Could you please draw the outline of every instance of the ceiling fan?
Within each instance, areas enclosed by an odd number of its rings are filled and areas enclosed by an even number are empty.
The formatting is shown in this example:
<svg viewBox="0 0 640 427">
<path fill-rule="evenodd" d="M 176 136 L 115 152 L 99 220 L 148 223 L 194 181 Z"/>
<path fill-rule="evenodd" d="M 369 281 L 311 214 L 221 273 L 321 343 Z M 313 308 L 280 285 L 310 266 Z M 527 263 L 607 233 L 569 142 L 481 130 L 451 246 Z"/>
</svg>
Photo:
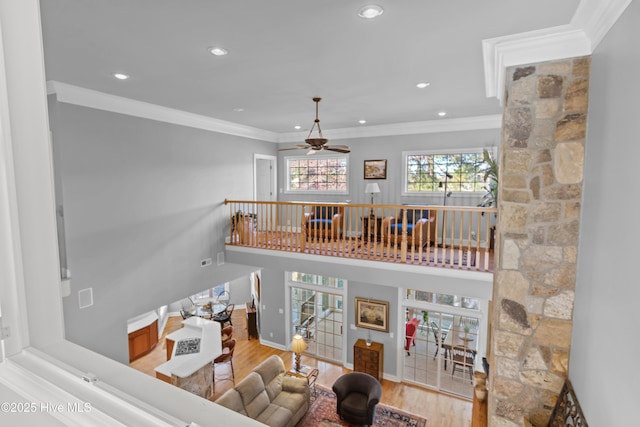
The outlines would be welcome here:
<svg viewBox="0 0 640 427">
<path fill-rule="evenodd" d="M 316 105 L 316 118 L 307 138 L 305 140 L 306 144 L 299 144 L 294 147 L 278 149 L 279 151 L 303 149 L 309 149 L 307 155 L 313 154 L 318 151 L 326 150 L 344 153 L 350 153 L 350 148 L 345 145 L 327 145 L 328 139 L 323 137 L 320 126 L 320 121 L 318 117 L 318 103 L 322 100 L 318 96 L 312 99 Z M 318 138 L 311 138 L 311 135 L 317 124 L 319 136 Z"/>
</svg>

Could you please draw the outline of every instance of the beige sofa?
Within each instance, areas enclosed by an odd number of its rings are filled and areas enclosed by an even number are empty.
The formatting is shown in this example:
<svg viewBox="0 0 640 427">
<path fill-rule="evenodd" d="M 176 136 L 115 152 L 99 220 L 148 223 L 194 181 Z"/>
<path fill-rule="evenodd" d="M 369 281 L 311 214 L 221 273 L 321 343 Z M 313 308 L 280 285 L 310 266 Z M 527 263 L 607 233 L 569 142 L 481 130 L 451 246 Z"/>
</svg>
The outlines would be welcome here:
<svg viewBox="0 0 640 427">
<path fill-rule="evenodd" d="M 232 389 L 226 392 L 214 402 L 270 426 L 277 427 L 294 427 L 300 419 L 304 416 L 310 405 L 310 389 L 306 379 L 286 376 L 284 364 L 280 357 L 272 355 L 258 366 Z"/>
</svg>

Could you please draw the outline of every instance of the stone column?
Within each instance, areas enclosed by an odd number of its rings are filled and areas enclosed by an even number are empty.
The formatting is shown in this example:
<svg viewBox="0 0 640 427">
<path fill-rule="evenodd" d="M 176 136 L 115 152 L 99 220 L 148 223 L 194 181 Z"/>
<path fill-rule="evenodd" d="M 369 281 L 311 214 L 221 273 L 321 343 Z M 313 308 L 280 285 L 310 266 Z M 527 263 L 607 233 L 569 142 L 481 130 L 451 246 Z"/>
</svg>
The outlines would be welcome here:
<svg viewBox="0 0 640 427">
<path fill-rule="evenodd" d="M 510 68 L 506 74 L 507 78 L 503 122 L 498 214 L 498 264 L 495 271 L 491 333 L 489 426 L 523 426 L 525 417 L 535 425 L 546 425 L 568 371 L 574 301 L 587 115 L 590 57 L 579 58 Z"/>
</svg>

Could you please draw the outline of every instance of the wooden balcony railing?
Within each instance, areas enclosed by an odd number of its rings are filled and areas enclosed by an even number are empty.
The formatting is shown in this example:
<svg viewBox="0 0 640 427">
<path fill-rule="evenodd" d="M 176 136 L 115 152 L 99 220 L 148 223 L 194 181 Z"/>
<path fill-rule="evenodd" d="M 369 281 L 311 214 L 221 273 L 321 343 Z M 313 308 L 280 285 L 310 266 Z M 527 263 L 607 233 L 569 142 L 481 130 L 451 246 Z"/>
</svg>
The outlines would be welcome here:
<svg viewBox="0 0 640 427">
<path fill-rule="evenodd" d="M 389 262 L 480 271 L 493 271 L 493 244 L 497 209 L 490 208 L 425 205 L 384 205 L 300 202 L 267 202 L 232 200 L 224 200 L 229 207 L 230 231 L 228 245 L 237 246 Z"/>
</svg>

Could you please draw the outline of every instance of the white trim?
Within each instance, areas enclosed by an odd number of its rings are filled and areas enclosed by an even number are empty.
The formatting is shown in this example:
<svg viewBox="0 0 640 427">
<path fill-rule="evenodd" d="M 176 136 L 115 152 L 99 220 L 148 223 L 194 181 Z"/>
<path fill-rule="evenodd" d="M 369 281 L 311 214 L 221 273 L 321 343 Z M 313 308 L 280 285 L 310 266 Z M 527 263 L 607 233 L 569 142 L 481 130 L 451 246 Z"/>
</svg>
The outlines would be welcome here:
<svg viewBox="0 0 640 427">
<path fill-rule="evenodd" d="M 179 110 L 148 103 L 55 81 L 47 81 L 47 93 L 51 95 L 55 94 L 58 102 L 65 103 L 169 123 L 210 131 L 270 142 L 282 143 L 301 142 L 308 134 L 299 132 L 285 133 L 277 133 Z M 325 131 L 325 136 L 331 139 L 347 139 L 386 136 L 419 134 L 501 128 L 502 115 L 491 115 L 466 118 L 402 123 L 376 126 L 345 128 Z"/>
<path fill-rule="evenodd" d="M 272 142 L 278 141 L 276 133 L 234 123 L 149 103 L 109 94 L 55 81 L 47 81 L 47 91 L 48 95 L 55 94 L 59 102 L 72 104 L 122 114 L 210 131 L 253 139 Z"/>
<path fill-rule="evenodd" d="M 438 133 L 461 131 L 493 129 L 500 129 L 502 126 L 502 115 L 499 114 L 495 115 L 490 115 L 462 118 L 400 123 L 384 125 L 348 128 L 327 130 L 323 132 L 324 136 L 331 140 L 364 138 L 384 136 L 391 136 L 421 134 Z M 293 133 L 284 133 L 279 135 L 278 142 L 285 143 L 300 142 L 306 137 L 306 133 L 297 132 Z"/>
<path fill-rule="evenodd" d="M 631 0 L 581 0 L 571 22 L 574 27 L 583 29 L 590 41 L 592 53 L 607 33 L 619 18 L 627 7 L 631 2 Z"/>
<path fill-rule="evenodd" d="M 517 65 L 531 64 L 554 60 L 591 55 L 590 43 L 585 33 L 580 29 L 576 29 L 569 25 L 557 27 L 502 37 L 483 40 L 483 51 L 485 74 L 485 88 L 487 97 L 497 97 L 502 103 L 503 99 L 506 68 Z"/>
<path fill-rule="evenodd" d="M 485 75 L 485 89 L 487 97 L 497 97 L 502 103 L 504 94 L 505 74 L 505 69 L 510 66 L 530 64 L 591 55 L 597 46 L 627 7 L 632 0 L 581 0 L 570 24 L 546 29 L 483 40 L 483 51 Z"/>
</svg>

